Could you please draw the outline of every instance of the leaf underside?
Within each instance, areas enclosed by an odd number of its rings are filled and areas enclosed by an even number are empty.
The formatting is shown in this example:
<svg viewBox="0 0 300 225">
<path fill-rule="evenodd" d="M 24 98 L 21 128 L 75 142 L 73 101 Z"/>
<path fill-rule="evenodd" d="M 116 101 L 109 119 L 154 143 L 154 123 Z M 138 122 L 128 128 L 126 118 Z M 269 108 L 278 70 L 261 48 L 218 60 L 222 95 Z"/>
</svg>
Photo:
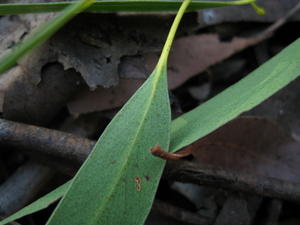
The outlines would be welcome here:
<svg viewBox="0 0 300 225">
<path fill-rule="evenodd" d="M 162 160 L 153 156 L 149 151 L 152 146 L 159 145 L 168 150 L 169 140 L 170 118 L 169 98 L 167 91 L 167 84 L 166 75 L 162 76 L 158 80 L 155 71 L 150 77 L 114 118 L 108 126 L 98 141 L 90 155 L 73 180 L 72 185 L 63 199 L 58 206 L 47 224 L 52 225 L 70 224 L 74 225 L 95 224 L 111 225 L 120 224 L 141 224 L 145 219 L 150 209 L 165 162 Z"/>
</svg>

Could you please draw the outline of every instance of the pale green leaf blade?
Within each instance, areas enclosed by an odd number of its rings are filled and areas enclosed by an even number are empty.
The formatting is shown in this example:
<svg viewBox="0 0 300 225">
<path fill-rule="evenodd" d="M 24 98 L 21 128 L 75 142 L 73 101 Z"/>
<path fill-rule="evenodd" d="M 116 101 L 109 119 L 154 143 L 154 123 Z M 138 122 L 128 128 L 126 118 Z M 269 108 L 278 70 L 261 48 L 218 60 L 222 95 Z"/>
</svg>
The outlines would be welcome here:
<svg viewBox="0 0 300 225">
<path fill-rule="evenodd" d="M 150 210 L 165 163 L 165 161 L 151 154 L 149 149 L 158 145 L 167 150 L 169 149 L 171 116 L 167 84 L 167 59 L 179 22 L 191 0 L 185 0 L 177 14 L 170 31 L 159 61 L 154 71 L 146 81 L 116 115 L 107 127 L 99 139 L 88 158 L 73 179 L 69 189 L 46 224 L 50 225 L 70 224 L 75 225 L 90 225 L 143 224 Z"/>
<path fill-rule="evenodd" d="M 91 12 L 95 13 L 104 12 L 133 11 L 144 12 L 167 11 L 177 11 L 182 1 L 174 0 L 111 0 L 109 1 L 96 1 L 93 5 L 86 9 L 86 12 Z M 52 3 L 29 3 L 25 4 L 20 3 L 8 4 L 0 4 L 0 15 L 14 14 L 27 13 L 31 13 L 52 12 L 59 11 L 63 9 L 67 6 L 73 2 L 54 2 Z M 201 9 L 218 7 L 234 5 L 240 5 L 247 4 L 255 2 L 255 0 L 241 0 L 237 1 L 193 1 L 189 6 L 188 10 L 192 11 Z"/>
<path fill-rule="evenodd" d="M 134 221 L 143 221 L 148 213 L 150 209 L 165 162 L 151 154 L 149 150 L 155 145 L 159 145 L 167 150 L 169 145 L 170 119 L 169 97 L 167 92 L 166 67 L 164 67 L 163 74 L 157 82 L 156 70 L 134 96 L 128 102 L 113 120 L 99 140 L 85 164 L 80 170 L 77 177 L 72 180 L 73 185 L 79 183 L 80 190 L 65 196 L 70 205 L 67 209 L 67 213 L 63 210 L 61 215 L 57 213 L 50 224 L 54 224 L 59 223 L 66 224 L 71 221 L 72 224 L 94 224 L 90 219 L 94 219 L 95 212 L 94 207 L 96 207 L 99 215 L 96 219 L 104 220 L 98 224 L 122 224 L 122 221 L 129 221 L 135 225 Z M 42 198 L 38 200 L 11 216 L 0 222 L 1 225 L 37 211 L 41 210 L 64 195 L 68 190 L 73 191 L 69 184 L 65 184 Z M 115 210 L 121 214 L 112 216 L 104 210 Z M 101 200 L 100 204 L 100 211 L 98 211 L 98 201 L 94 204 L 90 203 L 96 200 Z M 117 125 L 117 132 L 113 131 L 109 132 Z M 87 174 L 80 175 L 87 170 Z M 138 130 L 132 129 L 138 126 Z M 129 216 L 135 214 L 134 218 Z M 125 219 L 124 215 L 129 217 Z M 60 207 L 64 207 L 63 203 Z M 54 218 L 58 215 L 58 219 Z"/>
<path fill-rule="evenodd" d="M 155 78 L 155 71 L 151 76 L 133 97 L 128 102 L 109 125 L 76 177 L 73 180 L 73 188 L 71 187 L 63 202 L 55 213 L 49 224 L 92 224 L 99 220 L 104 220 L 98 224 L 123 224 L 122 221 L 126 221 L 133 218 L 124 218 L 123 214 L 129 216 L 134 214 L 137 221 L 142 219 L 146 216 L 154 196 L 158 182 L 164 166 L 164 161 L 151 155 L 150 148 L 158 144 L 168 150 L 169 141 L 170 115 L 168 98 L 166 76 L 162 76 L 160 81 L 157 84 L 157 91 L 153 92 Z M 52 202 L 56 200 L 56 196 L 50 193 L 51 198 L 37 200 L 36 204 L 29 205 L 30 213 L 43 209 L 40 205 Z M 7 222 L 29 211 L 25 211 L 6 219 Z M 114 215 L 107 212 L 108 209 L 115 210 L 120 213 Z M 122 217 L 121 221 L 108 222 L 107 219 L 116 220 L 120 220 Z M 95 219 L 94 215 L 100 213 Z M 129 203 L 134 201 L 134 205 Z M 135 224 L 131 219 L 131 224 Z M 138 130 L 134 129 L 139 126 Z"/>
<path fill-rule="evenodd" d="M 64 195 L 68 188 L 70 184 L 70 181 L 60 186 L 54 190 L 27 206 L 10 216 L 6 218 L 0 222 L 0 225 L 4 225 L 8 223 L 23 217 L 24 216 L 28 215 L 41 210 L 48 207 L 49 205 L 58 200 Z"/>
<path fill-rule="evenodd" d="M 161 145 L 164 149 L 168 149 L 169 141 L 170 115 L 168 98 L 168 94 L 166 90 L 166 76 L 162 76 L 160 80 L 156 81 L 155 71 L 150 78 L 128 102 L 116 116 L 109 125 L 97 143 L 89 157 L 81 168 L 79 172 L 73 180 L 72 185 L 67 193 L 61 202 L 48 223 L 49 225 L 60 224 L 70 224 L 74 225 L 97 224 L 109 225 L 118 224 L 141 224 L 148 212 L 155 194 L 157 185 L 164 166 L 164 161 L 151 155 L 149 151 L 154 145 Z"/>
<path fill-rule="evenodd" d="M 42 26 L 28 37 L 21 43 L 16 46 L 12 51 L 3 57 L 0 61 L 0 74 L 4 72 L 16 64 L 19 59 L 31 50 L 44 42 L 50 37 L 66 23 L 70 20 L 76 15 L 84 10 L 93 4 L 94 0 L 81 0 L 75 2 L 68 7 L 60 14 Z"/>
<path fill-rule="evenodd" d="M 192 143 L 202 137 L 203 137 L 234 118 L 257 105 L 288 84 L 300 75 L 300 38 L 282 51 L 267 62 L 255 70 L 246 77 L 206 102 L 196 108 L 173 121 L 171 125 L 171 139 L 170 148 L 172 152 L 179 150 L 179 149 Z"/>
</svg>

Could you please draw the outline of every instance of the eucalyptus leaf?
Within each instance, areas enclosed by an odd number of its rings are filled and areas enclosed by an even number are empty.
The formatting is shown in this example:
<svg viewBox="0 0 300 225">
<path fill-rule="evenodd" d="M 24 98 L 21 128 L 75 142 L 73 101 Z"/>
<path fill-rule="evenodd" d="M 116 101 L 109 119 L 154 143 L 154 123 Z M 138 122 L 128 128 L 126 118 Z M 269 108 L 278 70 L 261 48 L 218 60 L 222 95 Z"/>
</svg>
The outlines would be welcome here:
<svg viewBox="0 0 300 225">
<path fill-rule="evenodd" d="M 241 80 L 208 101 L 202 104 L 193 110 L 181 116 L 172 122 L 171 127 L 171 136 L 170 151 L 173 152 L 178 150 L 186 146 L 203 137 L 244 112 L 249 110 L 263 101 L 288 84 L 300 75 L 300 38 L 283 50 L 278 54 Z"/>
<path fill-rule="evenodd" d="M 95 0 L 81 0 L 79 1 L 75 1 L 66 8 L 62 13 L 40 27 L 33 33 L 27 37 L 24 41 L 19 44 L 9 53 L 3 57 L 0 61 L 0 74 L 4 72 L 10 68 L 15 65 L 18 60 L 27 53 L 44 42 L 50 37 L 66 23 L 70 20 L 76 15 L 92 5 Z"/>
<path fill-rule="evenodd" d="M 110 123 L 98 141 L 93 150 L 75 177 L 72 181 L 72 185 L 60 203 L 47 224 L 51 225 L 58 224 L 70 224 L 74 225 L 97 224 L 101 225 L 126 224 L 142 224 L 150 209 L 165 162 L 162 160 L 151 155 L 149 151 L 154 145 L 161 145 L 164 149 L 168 149 L 169 145 L 170 114 L 166 78 L 164 68 L 161 75 L 155 70 L 148 80 L 144 84 L 119 112 Z"/>
<path fill-rule="evenodd" d="M 46 225 L 59 225 L 63 224 L 82 225 L 90 225 L 143 224 L 151 208 L 158 184 L 165 164 L 164 160 L 154 156 L 150 152 L 151 148 L 158 145 L 167 151 L 169 148 L 171 115 L 167 84 L 167 58 L 179 23 L 190 1 L 185 0 L 179 10 L 170 31 L 159 61 L 156 68 L 140 89 L 136 92 L 111 121 L 101 136 L 87 159 L 73 179 L 70 187 L 49 219 Z"/>
<path fill-rule="evenodd" d="M 135 11 L 139 12 L 168 11 L 177 11 L 182 1 L 176 0 L 107 0 L 105 1 L 97 1 L 90 7 L 86 9 L 86 12 L 98 13 L 101 12 Z M 72 1 L 67 2 L 40 3 L 20 3 L 4 4 L 0 4 L 0 15 L 15 14 L 27 13 L 31 13 L 52 12 L 61 10 L 72 3 Z M 245 4 L 254 3 L 256 0 L 248 0 L 226 1 L 200 1 L 194 0 L 190 5 L 187 10 L 196 10 L 208 8 L 235 5 L 241 5 Z"/>
</svg>

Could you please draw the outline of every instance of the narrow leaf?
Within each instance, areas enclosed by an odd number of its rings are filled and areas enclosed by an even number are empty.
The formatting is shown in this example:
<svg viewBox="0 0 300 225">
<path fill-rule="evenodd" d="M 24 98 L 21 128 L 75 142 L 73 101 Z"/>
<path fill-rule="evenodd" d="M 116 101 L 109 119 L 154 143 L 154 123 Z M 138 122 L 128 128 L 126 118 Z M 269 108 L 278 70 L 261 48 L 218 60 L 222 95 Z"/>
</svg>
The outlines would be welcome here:
<svg viewBox="0 0 300 225">
<path fill-rule="evenodd" d="M 74 4 L 68 4 L 71 5 L 67 8 L 59 15 L 42 26 L 37 30 L 29 36 L 21 43 L 16 46 L 9 54 L 3 57 L 0 61 L 0 74 L 4 72 L 16 64 L 19 59 L 31 50 L 44 42 L 50 37 L 66 23 L 76 15 L 84 10 L 93 4 L 94 0 L 81 0 L 77 2 L 74 1 Z"/>
<path fill-rule="evenodd" d="M 149 211 L 164 164 L 164 161 L 155 157 L 150 154 L 149 149 L 155 145 L 163 146 L 164 149 L 168 149 L 169 141 L 170 117 L 168 97 L 166 89 L 166 76 L 162 76 L 158 78 L 156 70 L 150 78 L 127 103 L 111 122 L 98 141 L 89 157 L 73 180 L 72 185 L 47 224 L 51 225 L 58 224 L 71 224 L 75 225 L 96 224 L 110 225 L 117 224 L 142 224 Z"/>
<path fill-rule="evenodd" d="M 154 156 L 148 151 L 154 146 L 159 145 L 168 151 L 170 138 L 170 109 L 167 85 L 166 67 L 167 59 L 173 39 L 179 23 L 190 0 L 185 0 L 174 21 L 157 67 L 147 80 L 117 114 L 102 134 L 89 156 L 72 181 L 71 186 L 48 221 L 48 225 L 70 224 L 75 225 L 90 225 L 143 224 L 150 210 L 161 175 L 166 162 Z"/>
<path fill-rule="evenodd" d="M 86 12 L 98 13 L 101 12 L 136 11 L 140 12 L 163 11 L 177 11 L 182 1 L 174 0 L 111 0 L 105 1 L 96 1 L 93 5 L 86 9 Z M 4 4 L 0 4 L 0 15 L 15 14 L 27 13 L 31 13 L 52 12 L 61 10 L 73 2 L 67 2 L 40 3 L 20 3 Z M 208 8 L 235 5 L 241 5 L 245 4 L 254 3 L 256 0 L 241 0 L 237 1 L 193 1 L 188 8 L 189 11 Z"/>
<path fill-rule="evenodd" d="M 171 127 L 171 141 L 170 148 L 172 152 L 190 144 L 202 137 L 208 134 L 245 111 L 249 110 L 263 101 L 292 81 L 300 75 L 300 39 L 298 39 L 274 57 L 251 73 L 246 77 L 219 94 L 210 100 L 204 103 L 196 108 L 173 121 Z"/>
</svg>

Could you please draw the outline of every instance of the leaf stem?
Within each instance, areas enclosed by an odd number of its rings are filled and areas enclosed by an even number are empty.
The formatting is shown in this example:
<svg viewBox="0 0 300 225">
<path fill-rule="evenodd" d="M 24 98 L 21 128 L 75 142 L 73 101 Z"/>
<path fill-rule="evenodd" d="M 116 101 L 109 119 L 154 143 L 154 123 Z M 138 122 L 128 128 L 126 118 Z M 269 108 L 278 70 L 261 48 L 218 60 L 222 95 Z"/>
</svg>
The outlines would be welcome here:
<svg viewBox="0 0 300 225">
<path fill-rule="evenodd" d="M 184 0 L 175 18 L 170 30 L 166 41 L 163 49 L 158 63 L 156 67 L 157 70 L 161 70 L 166 66 L 167 62 L 167 61 L 172 44 L 177 30 L 180 22 L 187 8 L 191 2 L 191 0 Z M 163 73 L 158 73 L 159 75 Z"/>
</svg>

